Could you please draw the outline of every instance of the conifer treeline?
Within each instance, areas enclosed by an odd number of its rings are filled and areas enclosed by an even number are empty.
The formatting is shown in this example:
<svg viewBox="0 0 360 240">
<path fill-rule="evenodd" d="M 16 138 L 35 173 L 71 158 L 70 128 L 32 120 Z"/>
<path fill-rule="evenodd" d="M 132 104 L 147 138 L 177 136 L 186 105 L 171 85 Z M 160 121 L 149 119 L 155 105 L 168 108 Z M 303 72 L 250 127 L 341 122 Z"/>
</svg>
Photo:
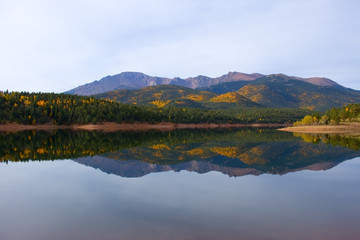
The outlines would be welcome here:
<svg viewBox="0 0 360 240">
<path fill-rule="evenodd" d="M 127 104 L 122 104 L 117 102 L 73 95 L 49 93 L 6 92 L 0 92 L 0 123 L 15 122 L 22 124 L 42 124 L 50 122 L 59 125 L 96 123 L 107 122 L 128 123 L 141 122 L 156 123 L 163 122 L 186 123 L 216 123 L 239 122 L 236 118 L 229 115 L 220 113 L 215 111 L 185 108 L 175 108 L 177 107 L 168 108 L 144 107 Z"/>
<path fill-rule="evenodd" d="M 0 92 L 0 124 L 14 122 L 21 124 L 38 124 L 53 123 L 57 125 L 83 124 L 109 122 L 125 123 L 144 122 L 153 124 L 162 122 L 185 123 L 276 123 L 293 122 L 304 117 L 310 111 L 298 109 L 280 109 L 258 108 L 243 108 L 216 110 L 207 110 L 195 108 L 187 108 L 176 106 L 163 107 L 139 106 L 131 104 L 125 104 L 114 101 L 74 95 L 49 93 L 7 92 Z"/>
</svg>

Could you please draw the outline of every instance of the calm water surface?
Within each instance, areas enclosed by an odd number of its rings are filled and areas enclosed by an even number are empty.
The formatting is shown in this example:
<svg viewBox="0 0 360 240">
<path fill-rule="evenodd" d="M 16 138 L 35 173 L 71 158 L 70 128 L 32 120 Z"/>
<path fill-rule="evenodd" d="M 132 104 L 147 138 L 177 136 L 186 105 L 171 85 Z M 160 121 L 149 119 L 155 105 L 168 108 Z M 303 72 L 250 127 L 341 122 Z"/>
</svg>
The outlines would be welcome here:
<svg viewBox="0 0 360 240">
<path fill-rule="evenodd" d="M 156 132 L 140 133 L 113 133 L 109 134 L 82 132 L 27 132 L 12 134 L 0 134 L 0 214 L 0 239 L 241 239 L 359 239 L 360 233 L 360 173 L 359 137 L 297 136 L 268 129 L 241 129 L 235 130 Z"/>
</svg>

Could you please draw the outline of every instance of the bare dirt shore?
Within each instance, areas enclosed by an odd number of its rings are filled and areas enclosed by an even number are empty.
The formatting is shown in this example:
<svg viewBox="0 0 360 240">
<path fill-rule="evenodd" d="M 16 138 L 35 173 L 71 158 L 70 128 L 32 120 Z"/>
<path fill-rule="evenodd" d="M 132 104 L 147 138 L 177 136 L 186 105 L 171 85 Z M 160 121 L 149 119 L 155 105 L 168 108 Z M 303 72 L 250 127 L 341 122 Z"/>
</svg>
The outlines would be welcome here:
<svg viewBox="0 0 360 240">
<path fill-rule="evenodd" d="M 360 135 L 360 123 L 345 123 L 347 124 L 331 125 L 320 125 L 304 126 L 288 127 L 279 129 L 277 130 L 284 131 L 302 133 L 308 133 L 329 134 L 345 134 Z"/>
<path fill-rule="evenodd" d="M 149 130 L 153 129 L 160 130 L 187 129 L 229 128 L 246 127 L 284 127 L 288 125 L 286 124 L 246 124 L 217 124 L 213 123 L 193 124 L 180 124 L 170 123 L 166 122 L 157 124 L 141 123 L 117 123 L 107 122 L 100 124 L 85 124 L 81 125 L 77 124 L 71 125 L 56 125 L 52 124 L 34 125 L 26 125 L 14 123 L 0 124 L 0 131 L 9 132 L 14 132 L 28 130 L 39 130 L 50 131 L 59 129 L 82 130 L 112 132 L 116 131 L 135 130 Z"/>
</svg>

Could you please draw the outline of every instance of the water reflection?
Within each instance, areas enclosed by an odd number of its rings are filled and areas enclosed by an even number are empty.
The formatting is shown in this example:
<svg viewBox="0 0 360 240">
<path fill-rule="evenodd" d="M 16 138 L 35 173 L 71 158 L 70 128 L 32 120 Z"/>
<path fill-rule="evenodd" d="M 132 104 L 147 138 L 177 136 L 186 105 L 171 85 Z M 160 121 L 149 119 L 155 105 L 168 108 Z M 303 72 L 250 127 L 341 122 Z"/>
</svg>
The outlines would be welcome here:
<svg viewBox="0 0 360 240">
<path fill-rule="evenodd" d="M 339 239 L 354 240 L 359 238 L 360 210 L 358 206 L 360 199 L 359 189 L 360 185 L 360 158 L 356 158 L 332 168 L 345 160 L 358 156 L 356 137 L 304 135 L 298 136 L 269 129 L 249 129 L 219 130 L 212 131 L 199 130 L 164 132 L 122 132 L 107 134 L 99 132 L 26 132 L 0 135 L 0 158 L 4 163 L 0 165 L 0 239 L 54 240 L 71 239 L 131 239 L 136 240 L 151 239 L 276 239 L 281 240 L 294 239 L 335 240 Z M 331 168 L 329 171 L 299 171 L 303 169 L 320 170 Z M 70 158 L 74 160 L 45 161 Z M 240 178 L 227 177 L 249 175 Z M 150 172 L 163 172 L 154 175 Z M 296 171 L 292 174 L 279 175 Z"/>
<path fill-rule="evenodd" d="M 111 133 L 80 131 L 68 131 L 40 132 L 32 131 L 7 134 L 0 133 L 0 160 L 4 162 L 15 161 L 72 159 L 78 163 L 98 169 L 104 172 L 118 175 L 124 177 L 140 177 L 153 172 L 162 172 L 172 170 L 177 172 L 183 170 L 201 173 L 216 171 L 230 176 L 259 175 L 263 173 L 276 174 L 284 174 L 305 169 L 314 170 L 324 170 L 329 169 L 348 159 L 360 156 L 360 138 L 328 135 L 302 135 L 276 131 L 275 129 L 243 129 L 189 130 L 178 130 L 167 132 L 156 131 L 140 132 L 119 132 Z"/>
</svg>

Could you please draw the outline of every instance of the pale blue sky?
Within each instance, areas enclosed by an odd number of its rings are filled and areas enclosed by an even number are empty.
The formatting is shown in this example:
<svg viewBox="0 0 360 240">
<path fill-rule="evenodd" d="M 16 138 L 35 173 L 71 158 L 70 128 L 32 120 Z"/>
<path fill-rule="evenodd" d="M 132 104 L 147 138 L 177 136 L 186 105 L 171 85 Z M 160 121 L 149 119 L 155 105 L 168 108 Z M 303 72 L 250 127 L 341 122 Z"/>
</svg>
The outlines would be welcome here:
<svg viewBox="0 0 360 240">
<path fill-rule="evenodd" d="M 137 71 L 156 76 L 185 78 L 191 76 L 204 75 L 216 77 L 231 71 L 236 71 L 248 73 L 257 72 L 265 74 L 282 73 L 303 77 L 320 76 L 330 78 L 347 87 L 360 90 L 360 1 L 354 0 L 226 0 L 222 1 L 204 0 L 64 0 L 0 0 L 0 90 L 16 90 L 61 92 L 98 79 L 125 71 Z"/>
</svg>

